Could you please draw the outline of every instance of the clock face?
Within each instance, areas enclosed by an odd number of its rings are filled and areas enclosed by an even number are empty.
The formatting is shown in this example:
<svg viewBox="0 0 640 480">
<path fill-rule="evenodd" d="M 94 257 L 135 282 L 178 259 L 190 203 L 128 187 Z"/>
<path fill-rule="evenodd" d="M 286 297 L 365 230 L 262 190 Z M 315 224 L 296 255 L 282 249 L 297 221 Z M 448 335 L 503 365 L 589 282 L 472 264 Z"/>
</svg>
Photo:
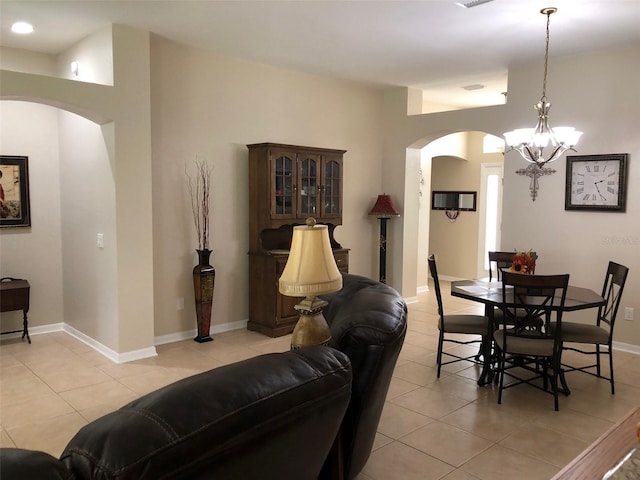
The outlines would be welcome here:
<svg viewBox="0 0 640 480">
<path fill-rule="evenodd" d="M 623 212 L 625 208 L 625 195 L 626 173 L 628 154 L 610 154 L 606 155 L 567 156 L 567 167 L 565 205 L 565 210 L 594 210 Z"/>
<path fill-rule="evenodd" d="M 571 174 L 571 204 L 578 205 L 615 206 L 618 204 L 618 200 L 620 175 L 620 162 L 617 160 L 604 160 L 600 161 L 577 161 L 573 162 Z"/>
</svg>

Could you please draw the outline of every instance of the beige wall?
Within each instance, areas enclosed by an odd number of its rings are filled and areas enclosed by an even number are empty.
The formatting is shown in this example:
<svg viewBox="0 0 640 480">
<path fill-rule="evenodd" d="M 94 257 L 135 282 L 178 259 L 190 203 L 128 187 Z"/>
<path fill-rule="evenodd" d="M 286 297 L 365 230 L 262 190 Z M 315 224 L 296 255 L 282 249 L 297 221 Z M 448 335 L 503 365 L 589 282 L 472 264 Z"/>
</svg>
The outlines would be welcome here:
<svg viewBox="0 0 640 480">
<path fill-rule="evenodd" d="M 633 273 L 640 269 L 640 200 L 640 193 L 632 186 L 640 183 L 640 171 L 633 159 L 640 155 L 637 132 L 640 127 L 640 97 L 635 92 L 640 76 L 640 65 L 635 61 L 640 53 L 640 46 L 610 49 L 578 56 L 550 60 L 551 75 L 548 95 L 553 105 L 550 114 L 551 125 L 570 124 L 585 132 L 579 144 L 579 154 L 630 153 L 630 159 L 626 213 L 564 212 L 565 158 L 553 164 L 558 173 L 542 179 L 538 200 L 532 203 L 529 193 L 529 179 L 516 175 L 514 171 L 526 165 L 513 153 L 506 154 L 505 162 L 502 238 L 502 248 L 535 248 L 540 255 L 540 273 L 567 272 L 571 273 L 571 283 L 600 290 L 608 260 L 615 260 L 632 268 L 621 307 L 634 307 L 637 313 L 640 294 L 640 277 Z M 403 198 L 405 170 L 413 162 L 406 150 L 421 147 L 445 134 L 459 131 L 476 130 L 498 135 L 515 127 L 533 125 L 535 121 L 531 106 L 539 96 L 539 65 L 528 65 L 510 71 L 509 101 L 508 105 L 406 117 L 407 91 L 392 88 L 385 93 L 385 140 L 384 155 L 388 162 L 383 165 L 383 188 Z M 402 249 L 391 252 L 395 269 L 393 285 L 408 297 L 415 295 L 417 284 L 411 277 L 402 276 L 404 264 L 417 255 L 417 233 L 411 225 L 415 220 L 406 216 L 392 224 L 393 234 L 404 236 Z M 616 341 L 639 346 L 640 342 L 639 318 L 636 313 L 636 321 L 630 322 L 619 319 L 616 331 Z M 625 75 L 612 75 L 623 70 Z"/>
<path fill-rule="evenodd" d="M 345 247 L 350 249 L 350 271 L 369 276 L 377 275 L 377 220 L 368 218 L 367 214 L 380 191 L 382 92 L 354 84 L 247 62 L 176 44 L 158 37 L 152 37 L 152 100 L 154 220 L 154 247 L 156 336 L 167 336 L 195 328 L 191 271 L 197 260 L 195 249 L 197 245 L 187 194 L 184 169 L 197 156 L 209 160 L 214 166 L 211 209 L 213 266 L 217 268 L 212 323 L 214 329 L 233 327 L 247 320 L 250 295 L 248 291 L 248 143 L 273 142 L 348 150 L 343 160 L 345 172 L 343 226 L 336 228 L 336 239 Z M 185 298 L 185 311 L 177 311 L 176 306 L 178 298 Z"/>
<path fill-rule="evenodd" d="M 195 324 L 191 270 L 194 264 L 196 243 L 184 183 L 184 166 L 198 155 L 213 161 L 212 230 L 213 263 L 217 271 L 212 331 L 243 325 L 248 314 L 248 157 L 246 144 L 267 141 L 346 149 L 344 225 L 336 230 L 336 239 L 351 250 L 351 271 L 369 276 L 377 274 L 377 221 L 367 215 L 380 189 L 382 92 L 361 85 L 244 62 L 154 38 L 145 55 L 144 32 L 113 26 L 114 87 L 4 71 L 1 94 L 5 98 L 27 98 L 59 106 L 92 119 L 94 124 L 67 112 L 60 113 L 60 125 L 53 134 L 60 147 L 35 136 L 30 128 L 28 111 L 22 129 L 62 159 L 62 171 L 75 170 L 76 176 L 62 179 L 64 212 L 55 216 L 63 230 L 62 245 L 58 242 L 57 254 L 63 256 L 64 286 L 64 320 L 82 337 L 115 359 L 124 360 L 142 352 L 156 341 L 161 342 L 192 335 Z M 99 58 L 112 58 L 103 51 L 104 32 L 97 33 L 56 60 L 63 76 L 69 60 L 95 50 Z M 96 233 L 104 233 L 105 249 L 96 248 Z M 185 298 L 185 310 L 177 311 L 177 298 Z M 146 153 L 144 141 L 153 132 L 153 141 Z M 32 325 L 47 325 L 46 318 L 34 318 Z M 148 243 L 153 222 L 153 244 Z M 29 104 L 15 102 L 18 110 Z"/>
<path fill-rule="evenodd" d="M 79 113 L 100 124 L 113 179 L 113 191 L 103 183 L 97 197 L 114 195 L 115 222 L 113 252 L 116 286 L 102 298 L 117 300 L 117 318 L 107 320 L 109 333 L 101 332 L 103 319 L 79 328 L 100 337 L 95 340 L 125 358 L 128 352 L 147 351 L 156 339 L 168 339 L 194 327 L 190 271 L 195 262 L 195 241 L 185 196 L 183 165 L 199 154 L 214 162 L 213 226 L 212 245 L 217 276 L 213 328 L 245 321 L 250 293 L 247 287 L 247 143 L 267 141 L 346 149 L 344 225 L 337 230 L 338 240 L 351 250 L 351 272 L 372 276 L 377 274 L 377 220 L 366 216 L 379 192 L 391 194 L 403 216 L 389 222 L 388 279 L 407 297 L 414 296 L 418 285 L 419 187 L 420 149 L 436 138 L 459 131 L 483 131 L 497 135 L 516 126 L 533 124 L 531 104 L 537 100 L 540 65 L 523 66 L 510 72 L 509 105 L 407 117 L 407 90 L 398 88 L 381 92 L 355 84 L 249 63 L 186 47 L 124 27 L 113 26 L 114 87 L 2 70 L 0 80 L 0 98 L 13 100 L 28 98 Z M 632 267 L 623 305 L 639 309 L 640 285 L 634 272 L 640 267 L 640 222 L 636 222 L 640 205 L 640 193 L 629 187 L 627 214 L 564 212 L 564 159 L 556 163 L 558 174 L 541 180 L 540 198 L 532 204 L 528 191 L 528 180 L 514 174 L 523 163 L 511 153 L 506 158 L 502 245 L 531 245 L 541 254 L 540 271 L 570 271 L 573 284 L 599 289 L 607 260 L 614 259 Z M 548 93 L 554 105 L 550 114 L 553 125 L 572 124 L 584 131 L 579 153 L 628 152 L 630 156 L 629 185 L 639 184 L 640 171 L 633 160 L 639 153 L 638 138 L 640 99 L 634 92 L 640 80 L 639 46 L 551 60 L 552 76 Z M 101 253 L 94 250 L 96 229 L 110 229 L 107 215 L 103 225 L 79 223 L 68 230 L 87 239 L 86 247 L 94 263 Z M 640 345 L 640 332 L 636 322 L 619 321 L 617 341 Z M 3 257 L 13 234 L 0 231 Z M 68 117 L 57 137 L 69 139 L 65 129 L 74 122 Z M 30 133 L 30 112 L 23 111 L 24 129 Z M 185 297 L 185 311 L 176 310 L 176 298 Z M 105 158 L 103 149 L 86 153 L 96 159 Z M 49 149 L 55 140 L 45 140 L 38 148 Z M 97 170 L 105 175 L 109 170 L 103 162 Z M 68 139 L 59 151 L 73 147 Z M 41 273 L 30 273 L 41 284 Z M 2 101 L 2 116 L 10 102 Z M 66 251 L 58 241 L 55 252 Z M 33 309 L 49 308 L 35 303 Z"/>
</svg>

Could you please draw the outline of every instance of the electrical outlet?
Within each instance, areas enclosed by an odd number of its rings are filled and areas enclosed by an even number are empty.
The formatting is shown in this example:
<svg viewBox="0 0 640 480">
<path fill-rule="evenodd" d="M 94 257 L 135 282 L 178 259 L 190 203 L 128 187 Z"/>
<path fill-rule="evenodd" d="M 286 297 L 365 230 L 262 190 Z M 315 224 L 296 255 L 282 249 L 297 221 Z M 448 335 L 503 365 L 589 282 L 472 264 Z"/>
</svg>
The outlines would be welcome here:
<svg viewBox="0 0 640 480">
<path fill-rule="evenodd" d="M 634 308 L 632 307 L 625 307 L 624 312 L 624 319 L 630 321 L 632 321 L 634 318 Z"/>
<path fill-rule="evenodd" d="M 104 249 L 104 236 L 102 233 L 98 233 L 97 236 L 97 247 L 102 249 L 103 247 Z"/>
<path fill-rule="evenodd" d="M 176 302 L 176 306 L 177 310 L 184 310 L 184 299 L 183 297 L 179 297 Z"/>
</svg>

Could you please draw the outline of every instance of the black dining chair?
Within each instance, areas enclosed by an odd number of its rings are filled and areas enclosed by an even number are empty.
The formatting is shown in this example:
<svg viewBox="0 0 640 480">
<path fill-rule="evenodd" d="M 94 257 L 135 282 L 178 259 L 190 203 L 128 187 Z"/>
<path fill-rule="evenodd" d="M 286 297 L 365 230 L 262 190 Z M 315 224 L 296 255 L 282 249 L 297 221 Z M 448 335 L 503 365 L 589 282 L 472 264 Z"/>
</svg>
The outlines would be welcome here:
<svg viewBox="0 0 640 480">
<path fill-rule="evenodd" d="M 578 367 L 564 364 L 565 372 L 580 371 L 610 381 L 611 387 L 611 394 L 615 394 L 612 346 L 614 326 L 622 294 L 629 271 L 628 267 L 609 261 L 601 295 L 605 300 L 605 304 L 599 307 L 595 323 L 586 324 L 573 322 L 563 322 L 562 327 L 562 332 L 561 336 L 564 350 L 569 350 L 587 355 L 595 356 L 595 363 L 585 366 Z M 601 355 L 607 355 L 609 359 L 609 377 L 602 374 L 601 361 Z M 592 349 L 586 351 L 582 345 L 592 344 Z M 567 343 L 576 344 L 581 346 L 567 346 Z M 556 328 L 555 324 L 551 322 L 551 329 Z M 595 372 L 589 371 L 595 368 Z"/>
<path fill-rule="evenodd" d="M 501 281 L 501 273 L 502 269 L 509 268 L 512 264 L 515 253 L 516 252 L 488 251 L 489 269 L 489 280 L 491 283 L 493 276 L 493 267 L 495 264 L 496 272 L 496 277 L 497 281 Z"/>
<path fill-rule="evenodd" d="M 562 311 L 565 301 L 569 278 L 569 274 L 557 275 L 532 275 L 515 273 L 504 270 L 502 274 L 503 293 L 502 310 L 502 327 L 494 332 L 493 337 L 498 355 L 499 373 L 499 385 L 498 404 L 502 403 L 503 390 L 525 383 L 554 395 L 554 408 L 558 412 L 558 379 L 567 393 L 568 391 L 561 368 L 562 339 Z M 545 327 L 539 330 L 530 328 L 531 321 L 543 317 Z M 556 327 L 552 332 L 548 327 L 554 314 Z M 511 383 L 505 384 L 505 377 L 512 379 Z M 509 323 L 507 319 L 518 319 L 513 323 Z"/>
<path fill-rule="evenodd" d="M 437 378 L 441 377 L 441 366 L 461 361 L 468 361 L 477 364 L 483 364 L 476 355 L 460 356 L 443 349 L 444 342 L 448 342 L 461 345 L 467 345 L 479 343 L 484 361 L 488 361 L 491 355 L 491 330 L 488 317 L 480 315 L 460 314 L 444 315 L 443 305 L 435 258 L 432 253 L 428 258 L 428 263 L 433 282 L 437 300 L 439 320 L 438 324 L 439 332 L 437 355 Z M 481 339 L 461 340 L 457 338 L 445 336 L 448 334 L 463 334 L 472 335 Z M 452 359 L 444 362 L 442 360 L 443 354 Z"/>
<path fill-rule="evenodd" d="M 489 267 L 489 281 L 492 282 L 492 267 L 495 263 L 496 271 L 496 277 L 498 281 L 501 281 L 501 276 L 503 269 L 508 269 L 513 264 L 513 259 L 516 254 L 515 252 L 495 251 L 488 251 Z M 497 329 L 503 322 L 502 317 L 503 313 L 501 308 L 495 308 L 493 312 L 494 318 L 494 324 Z M 540 329 L 542 326 L 543 320 L 536 318 L 531 320 L 531 326 L 535 328 Z M 514 320 L 508 317 L 508 323 L 513 326 Z M 522 312 L 515 312 L 520 316 L 522 316 Z"/>
</svg>

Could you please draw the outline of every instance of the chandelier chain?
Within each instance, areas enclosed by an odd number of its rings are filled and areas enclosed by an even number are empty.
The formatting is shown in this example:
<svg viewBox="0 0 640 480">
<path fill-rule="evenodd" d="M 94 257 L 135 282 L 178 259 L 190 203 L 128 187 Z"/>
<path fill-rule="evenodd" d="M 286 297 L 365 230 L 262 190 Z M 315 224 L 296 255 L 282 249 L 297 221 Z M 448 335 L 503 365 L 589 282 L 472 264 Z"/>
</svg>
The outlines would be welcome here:
<svg viewBox="0 0 640 480">
<path fill-rule="evenodd" d="M 553 11 L 549 10 L 546 13 L 547 17 L 546 30 L 546 37 L 545 52 L 544 67 L 543 84 L 542 97 L 542 101 L 546 101 L 547 97 L 546 96 L 546 89 L 548 69 L 549 44 L 550 36 L 550 17 Z"/>
</svg>

